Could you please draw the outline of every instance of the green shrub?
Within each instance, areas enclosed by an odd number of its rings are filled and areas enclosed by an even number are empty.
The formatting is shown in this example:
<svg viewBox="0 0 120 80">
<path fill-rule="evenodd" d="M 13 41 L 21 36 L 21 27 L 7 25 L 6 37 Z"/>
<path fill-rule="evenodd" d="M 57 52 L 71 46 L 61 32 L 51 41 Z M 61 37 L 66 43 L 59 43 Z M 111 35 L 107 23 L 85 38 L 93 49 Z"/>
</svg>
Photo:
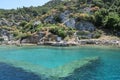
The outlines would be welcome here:
<svg viewBox="0 0 120 80">
<path fill-rule="evenodd" d="M 18 25 L 23 27 L 28 23 L 26 21 L 23 21 Z"/>
<path fill-rule="evenodd" d="M 16 36 L 15 39 L 20 39 L 24 37 L 28 37 L 32 35 L 28 33 L 18 33 L 20 34 Z"/>
<path fill-rule="evenodd" d="M 99 10 L 100 11 L 95 12 L 95 25 L 99 27 L 100 26 L 104 26 L 104 22 L 103 24 L 105 16 L 108 14 L 106 9 L 103 8 Z"/>
<path fill-rule="evenodd" d="M 3 42 L 4 40 L 4 38 L 0 37 L 0 42 Z"/>
<path fill-rule="evenodd" d="M 119 14 L 112 12 L 111 11 L 108 15 L 108 16 L 105 17 L 105 19 L 104 24 L 107 29 L 110 29 L 114 31 L 120 31 L 120 18 Z"/>
<path fill-rule="evenodd" d="M 50 31 L 50 32 L 63 38 L 64 39 L 67 35 L 65 29 L 60 27 L 53 27 L 55 28 L 51 28 Z"/>
<path fill-rule="evenodd" d="M 61 21 L 61 17 L 60 19 L 59 15 L 55 15 L 54 18 L 55 21 L 60 23 Z"/>
<path fill-rule="evenodd" d="M 93 33 L 93 38 L 100 38 L 102 33 L 99 29 L 99 32 L 98 30 L 94 32 Z"/>
<path fill-rule="evenodd" d="M 78 34 L 76 35 L 87 35 L 91 32 L 87 31 L 80 31 L 76 33 Z"/>
</svg>

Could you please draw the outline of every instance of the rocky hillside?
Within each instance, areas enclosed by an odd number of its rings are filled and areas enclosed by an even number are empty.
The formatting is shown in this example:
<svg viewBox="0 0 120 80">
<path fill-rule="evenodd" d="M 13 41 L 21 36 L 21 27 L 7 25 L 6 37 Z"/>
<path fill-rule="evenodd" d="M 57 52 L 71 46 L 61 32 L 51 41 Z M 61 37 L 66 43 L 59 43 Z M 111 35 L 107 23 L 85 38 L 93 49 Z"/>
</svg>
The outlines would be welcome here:
<svg viewBox="0 0 120 80">
<path fill-rule="evenodd" d="M 20 42 L 37 43 L 37 42 L 46 41 L 57 41 L 60 36 L 60 39 L 68 41 L 71 40 L 81 39 L 98 38 L 104 33 L 105 34 L 120 36 L 120 0 L 52 0 L 42 6 L 34 7 L 26 7 L 15 9 L 8 10 L 0 9 L 0 41 L 5 40 L 20 40 Z"/>
</svg>

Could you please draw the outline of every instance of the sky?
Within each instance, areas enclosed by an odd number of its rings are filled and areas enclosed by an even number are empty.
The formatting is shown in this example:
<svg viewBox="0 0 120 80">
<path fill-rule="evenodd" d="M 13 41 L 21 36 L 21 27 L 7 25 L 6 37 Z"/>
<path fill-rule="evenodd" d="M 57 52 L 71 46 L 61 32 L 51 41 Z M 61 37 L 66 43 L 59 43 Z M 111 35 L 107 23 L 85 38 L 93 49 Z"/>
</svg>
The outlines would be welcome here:
<svg viewBox="0 0 120 80">
<path fill-rule="evenodd" d="M 26 7 L 35 6 L 40 6 L 44 4 L 49 1 L 51 0 L 1 0 L 0 3 L 0 9 L 13 9 L 20 8 L 24 6 Z"/>
</svg>

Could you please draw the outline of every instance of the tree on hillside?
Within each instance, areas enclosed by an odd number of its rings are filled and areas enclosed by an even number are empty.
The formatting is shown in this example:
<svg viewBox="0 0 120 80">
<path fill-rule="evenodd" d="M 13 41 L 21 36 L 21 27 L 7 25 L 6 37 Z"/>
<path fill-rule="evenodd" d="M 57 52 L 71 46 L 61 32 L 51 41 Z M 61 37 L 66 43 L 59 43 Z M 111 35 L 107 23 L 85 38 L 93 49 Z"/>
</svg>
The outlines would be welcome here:
<svg viewBox="0 0 120 80">
<path fill-rule="evenodd" d="M 107 29 L 110 29 L 114 31 L 120 31 L 120 17 L 117 13 L 113 12 L 111 12 L 108 14 L 109 15 L 105 17 L 104 25 L 105 25 Z"/>
</svg>

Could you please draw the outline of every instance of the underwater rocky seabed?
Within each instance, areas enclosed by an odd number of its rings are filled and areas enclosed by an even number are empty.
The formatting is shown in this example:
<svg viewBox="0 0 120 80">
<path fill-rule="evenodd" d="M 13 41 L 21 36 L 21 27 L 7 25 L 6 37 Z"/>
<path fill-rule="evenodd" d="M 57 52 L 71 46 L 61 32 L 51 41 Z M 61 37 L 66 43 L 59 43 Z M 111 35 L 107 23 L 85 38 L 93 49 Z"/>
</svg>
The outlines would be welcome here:
<svg viewBox="0 0 120 80">
<path fill-rule="evenodd" d="M 0 64 L 4 65 L 2 66 L 8 66 L 8 68 L 6 69 L 14 68 L 10 71 L 14 70 L 13 71 L 17 70 L 15 71 L 20 71 L 20 72 L 16 74 L 18 74 L 22 71 L 24 74 L 25 76 L 25 70 L 27 75 L 28 74 L 31 75 L 32 72 L 33 76 L 32 74 L 33 78 L 33 79 L 29 78 L 27 79 L 30 80 L 34 80 L 34 79 L 35 76 L 36 78 L 35 80 L 40 78 L 43 80 L 50 79 L 50 80 L 53 79 L 51 80 L 56 79 L 54 80 L 58 79 L 63 80 L 71 75 L 73 76 L 73 74 L 80 70 L 93 65 L 93 64 L 97 63 L 99 58 L 97 57 L 93 57 L 91 58 L 87 58 L 83 60 L 80 60 L 74 61 L 70 63 L 63 66 L 62 66 L 55 68 L 50 69 L 41 67 L 41 66 L 34 65 L 22 62 L 8 61 L 3 60 L 3 61 L 1 60 L 0 62 L 4 62 Z M 14 73 L 12 73 L 14 72 L 8 73 L 14 76 L 15 77 L 19 76 L 17 75 L 13 75 Z M 36 75 L 34 74 L 34 73 L 38 74 Z M 36 76 L 38 75 L 39 76 L 39 77 L 38 77 Z M 28 73 L 29 71 L 31 73 Z"/>
<path fill-rule="evenodd" d="M 51 47 L 34 47 L 36 46 L 32 47 L 8 47 L 0 47 L 0 56 L 0 80 L 92 80 L 119 80 L 120 78 L 120 64 L 118 64 L 120 61 L 120 53 L 119 55 L 120 49 L 118 48 L 113 48 L 101 47 L 103 48 L 97 47 L 75 47 L 67 48 L 57 47 L 59 48 Z M 33 58 L 33 60 L 41 60 L 38 63 L 30 62 L 32 59 L 29 58 Z M 50 61 L 46 62 L 49 64 L 43 64 L 48 60 L 45 60 L 47 57 Z M 45 59 L 40 59 L 38 58 L 43 58 L 41 57 L 46 57 Z M 53 61 L 58 60 L 55 62 Z M 24 59 L 27 58 L 29 59 Z M 39 53 L 39 57 L 38 55 Z"/>
</svg>

